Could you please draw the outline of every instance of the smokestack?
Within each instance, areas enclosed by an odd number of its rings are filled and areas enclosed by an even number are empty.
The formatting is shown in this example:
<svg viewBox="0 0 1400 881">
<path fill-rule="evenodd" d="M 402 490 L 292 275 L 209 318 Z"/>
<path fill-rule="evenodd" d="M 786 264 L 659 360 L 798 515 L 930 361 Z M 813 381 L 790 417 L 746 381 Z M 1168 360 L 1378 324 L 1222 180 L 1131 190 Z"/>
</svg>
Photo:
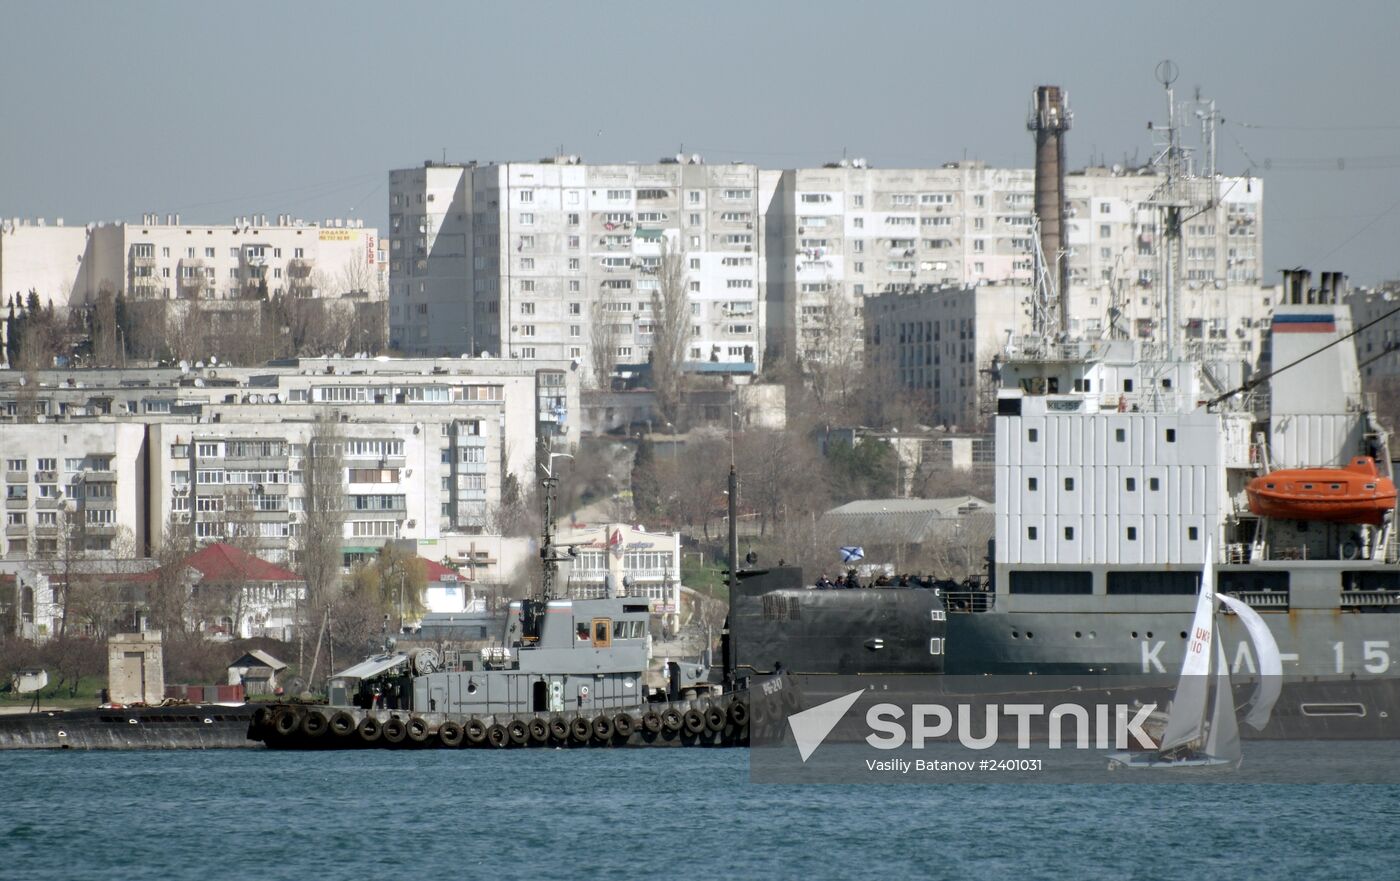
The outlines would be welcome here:
<svg viewBox="0 0 1400 881">
<path fill-rule="evenodd" d="M 1064 170 L 1064 133 L 1072 126 L 1066 93 L 1057 86 L 1041 86 L 1036 88 L 1027 127 L 1034 133 L 1036 147 L 1034 193 L 1034 209 L 1039 221 L 1041 248 L 1046 261 L 1050 263 L 1058 288 L 1060 333 L 1068 331 L 1067 293 L 1069 273 L 1067 259 L 1061 259 L 1064 246 L 1062 217 L 1065 203 Z"/>
</svg>

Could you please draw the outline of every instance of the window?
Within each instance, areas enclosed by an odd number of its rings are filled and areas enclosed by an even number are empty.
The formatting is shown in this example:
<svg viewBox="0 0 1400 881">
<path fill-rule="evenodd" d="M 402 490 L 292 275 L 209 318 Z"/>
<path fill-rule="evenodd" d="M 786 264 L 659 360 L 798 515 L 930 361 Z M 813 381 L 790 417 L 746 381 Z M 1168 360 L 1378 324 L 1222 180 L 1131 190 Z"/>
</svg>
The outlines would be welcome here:
<svg viewBox="0 0 1400 881">
<path fill-rule="evenodd" d="M 534 194 L 533 190 L 520 190 L 518 193 L 518 200 L 522 203 L 534 203 Z"/>
<path fill-rule="evenodd" d="M 6 471 L 21 472 L 27 471 L 27 459 L 6 459 Z"/>
<path fill-rule="evenodd" d="M 1128 492 L 1136 492 L 1136 479 L 1133 477 L 1127 477 L 1125 481 L 1125 490 Z"/>
<path fill-rule="evenodd" d="M 1192 526 L 1188 528 L 1188 540 L 1193 541 L 1198 540 L 1199 534 L 1198 527 Z"/>
<path fill-rule="evenodd" d="M 1034 443 L 1038 441 L 1038 429 L 1034 428 L 1030 428 L 1028 431 L 1028 442 Z"/>
<path fill-rule="evenodd" d="M 1176 440 L 1176 430 L 1172 428 L 1165 429 L 1165 438 L 1167 443 L 1174 443 Z"/>
<path fill-rule="evenodd" d="M 521 225 L 531 226 L 535 224 L 535 214 L 531 212 L 524 212 L 520 214 L 519 221 Z M 522 236 L 521 243 L 521 247 L 533 247 L 533 236 Z"/>
<path fill-rule="evenodd" d="M 205 250 L 205 257 L 211 259 L 215 257 L 215 248 L 211 247 L 207 247 Z"/>
<path fill-rule="evenodd" d="M 1133 526 L 1129 526 L 1126 530 L 1126 536 L 1128 541 L 1137 541 L 1137 528 Z"/>
<path fill-rule="evenodd" d="M 1038 540 L 1038 528 L 1034 526 L 1030 526 L 1027 530 L 1027 539 L 1033 541 Z"/>
<path fill-rule="evenodd" d="M 36 470 L 41 471 L 57 471 L 57 462 L 56 458 L 46 457 L 41 457 L 36 460 Z"/>
<path fill-rule="evenodd" d="M 1064 480 L 1064 487 L 1066 491 L 1073 491 L 1075 483 L 1073 477 L 1065 477 Z"/>
<path fill-rule="evenodd" d="M 1074 540 L 1074 527 L 1064 527 L 1064 538 L 1067 540 Z"/>
<path fill-rule="evenodd" d="M 1126 436 L 1125 428 L 1119 428 L 1115 430 L 1115 438 L 1116 442 L 1125 442 Z"/>
<path fill-rule="evenodd" d="M 1034 492 L 1038 490 L 1038 477 L 1029 477 L 1028 480 L 1028 491 Z"/>
<path fill-rule="evenodd" d="M 1154 491 L 1158 491 L 1160 487 L 1160 483 L 1158 478 L 1153 477 L 1149 479 L 1149 490 Z"/>
</svg>

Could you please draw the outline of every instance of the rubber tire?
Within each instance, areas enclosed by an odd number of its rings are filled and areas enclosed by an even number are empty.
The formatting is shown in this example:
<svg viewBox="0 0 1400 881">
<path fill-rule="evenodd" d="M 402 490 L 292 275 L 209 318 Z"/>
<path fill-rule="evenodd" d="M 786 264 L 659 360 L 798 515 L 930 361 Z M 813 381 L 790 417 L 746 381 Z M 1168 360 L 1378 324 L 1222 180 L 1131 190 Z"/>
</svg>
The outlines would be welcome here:
<svg viewBox="0 0 1400 881">
<path fill-rule="evenodd" d="M 530 741 L 534 744 L 541 745 L 547 743 L 551 734 L 551 730 L 549 724 L 543 719 L 539 717 L 534 717 L 529 721 L 527 725 L 530 737 Z"/>
<path fill-rule="evenodd" d="M 758 699 L 751 709 L 751 724 L 755 727 L 762 727 L 767 724 L 769 716 L 769 700 L 760 695 Z"/>
<path fill-rule="evenodd" d="M 712 732 L 717 733 L 723 730 L 727 721 L 727 715 L 723 708 L 712 704 L 702 712 L 705 723 L 705 727 Z"/>
<path fill-rule="evenodd" d="M 472 718 L 464 725 L 464 732 L 467 742 L 473 745 L 480 745 L 485 743 L 487 735 L 487 726 L 480 720 L 476 718 Z"/>
<path fill-rule="evenodd" d="M 698 709 L 690 708 L 683 715 L 684 728 L 687 734 L 698 735 L 706 729 L 706 722 L 704 717 Z"/>
<path fill-rule="evenodd" d="M 799 710 L 801 706 L 802 702 L 800 695 L 793 688 L 784 688 L 781 693 L 781 704 L 786 714 L 790 715 Z"/>
<path fill-rule="evenodd" d="M 296 710 L 291 707 L 281 707 L 273 714 L 273 729 L 278 736 L 289 737 L 299 729 L 301 721 Z"/>
<path fill-rule="evenodd" d="M 498 724 L 493 724 L 486 729 L 486 741 L 492 747 L 499 749 L 506 747 L 510 741 L 510 738 L 505 727 Z"/>
<path fill-rule="evenodd" d="M 599 715 L 593 719 L 590 726 L 593 736 L 598 740 L 605 743 L 611 740 L 616 731 L 612 719 L 604 715 Z"/>
<path fill-rule="evenodd" d="M 742 727 L 748 723 L 749 715 L 747 703 L 741 699 L 736 699 L 728 706 L 728 715 L 731 722 L 738 727 Z"/>
<path fill-rule="evenodd" d="M 528 726 L 524 721 L 517 719 L 512 719 L 506 726 L 507 734 L 512 744 L 516 746 L 523 746 L 529 741 L 529 730 Z"/>
<path fill-rule="evenodd" d="M 592 735 L 592 727 L 589 720 L 581 716 L 577 716 L 570 723 L 570 735 L 575 742 L 582 744 L 588 742 Z"/>
<path fill-rule="evenodd" d="M 428 724 L 424 720 L 419 717 L 413 717 L 408 722 L 406 726 L 406 731 L 408 739 L 413 742 L 419 744 L 427 742 L 430 736 Z"/>
<path fill-rule="evenodd" d="M 356 721 L 353 715 L 344 711 L 338 711 L 330 719 L 329 726 L 331 733 L 337 736 L 347 736 L 355 732 L 356 728 Z"/>
<path fill-rule="evenodd" d="M 651 709 L 642 715 L 641 724 L 644 731 L 649 734 L 654 735 L 660 732 L 662 727 L 662 721 L 661 716 Z"/>
<path fill-rule="evenodd" d="M 381 739 L 383 732 L 383 726 L 377 719 L 371 716 L 361 719 L 356 728 L 356 732 L 362 743 L 373 744 Z"/>
<path fill-rule="evenodd" d="M 667 707 L 660 715 L 664 730 L 668 733 L 675 733 L 680 731 L 683 726 L 683 716 L 675 707 Z"/>
<path fill-rule="evenodd" d="M 251 732 L 260 734 L 269 727 L 272 719 L 272 712 L 268 707 L 264 706 L 256 709 L 253 714 L 250 724 L 250 730 Z"/>
<path fill-rule="evenodd" d="M 635 718 L 627 713 L 620 713 L 613 717 L 613 726 L 617 735 L 624 739 L 628 738 L 637 730 L 638 724 Z"/>
<path fill-rule="evenodd" d="M 550 734 L 555 740 L 562 741 L 566 741 L 570 735 L 570 727 L 568 722 L 561 716 L 556 715 L 551 718 L 548 723 Z"/>
<path fill-rule="evenodd" d="M 303 717 L 300 727 L 301 732 L 306 736 L 313 739 L 321 737 L 327 732 L 329 725 L 327 718 L 320 711 L 311 710 Z"/>
<path fill-rule="evenodd" d="M 407 736 L 407 726 L 402 720 L 392 717 L 383 723 L 382 730 L 383 739 L 389 744 L 396 745 L 403 743 Z"/>
<path fill-rule="evenodd" d="M 461 746 L 464 740 L 464 730 L 461 724 L 454 721 L 445 721 L 439 727 L 437 734 L 438 740 L 444 748 L 456 748 Z"/>
</svg>

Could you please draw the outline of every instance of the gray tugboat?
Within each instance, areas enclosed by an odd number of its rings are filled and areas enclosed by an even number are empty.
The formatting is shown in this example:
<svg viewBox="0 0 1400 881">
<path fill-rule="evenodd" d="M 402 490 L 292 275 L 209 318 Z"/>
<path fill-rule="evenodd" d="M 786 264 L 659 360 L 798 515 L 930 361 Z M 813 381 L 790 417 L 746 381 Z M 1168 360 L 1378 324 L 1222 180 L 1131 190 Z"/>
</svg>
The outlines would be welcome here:
<svg viewBox="0 0 1400 881">
<path fill-rule="evenodd" d="M 549 468 L 542 482 L 545 510 L 541 549 L 542 577 L 538 597 L 511 603 L 502 642 L 473 653 L 384 652 L 332 676 L 326 704 L 282 703 L 258 709 L 247 736 L 272 748 L 310 749 L 415 746 L 500 748 L 534 746 L 741 746 L 749 743 L 750 728 L 766 721 L 751 717 L 750 688 L 760 688 L 769 707 L 791 694 L 786 705 L 796 707 L 798 696 L 782 674 L 740 676 L 731 668 L 713 682 L 707 664 L 670 664 L 665 688 L 648 688 L 648 603 L 612 592 L 600 599 L 570 599 L 556 594 L 557 565 L 572 558 L 574 549 L 555 545 L 554 495 L 559 481 Z"/>
</svg>

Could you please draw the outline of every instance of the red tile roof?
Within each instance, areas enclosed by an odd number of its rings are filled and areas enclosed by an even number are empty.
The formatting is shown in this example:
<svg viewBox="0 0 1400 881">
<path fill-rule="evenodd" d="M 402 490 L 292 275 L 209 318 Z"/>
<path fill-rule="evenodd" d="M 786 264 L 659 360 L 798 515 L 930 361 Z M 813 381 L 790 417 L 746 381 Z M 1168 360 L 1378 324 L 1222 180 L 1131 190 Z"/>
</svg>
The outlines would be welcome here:
<svg viewBox="0 0 1400 881">
<path fill-rule="evenodd" d="M 426 582 L 441 582 L 446 577 L 452 580 L 460 580 L 460 575 L 456 570 L 429 559 L 420 557 L 424 570 Z"/>
<path fill-rule="evenodd" d="M 279 582 L 303 580 L 300 575 L 247 553 L 225 543 L 213 543 L 202 548 L 185 560 L 183 565 L 198 570 L 205 581 L 260 581 Z"/>
</svg>

